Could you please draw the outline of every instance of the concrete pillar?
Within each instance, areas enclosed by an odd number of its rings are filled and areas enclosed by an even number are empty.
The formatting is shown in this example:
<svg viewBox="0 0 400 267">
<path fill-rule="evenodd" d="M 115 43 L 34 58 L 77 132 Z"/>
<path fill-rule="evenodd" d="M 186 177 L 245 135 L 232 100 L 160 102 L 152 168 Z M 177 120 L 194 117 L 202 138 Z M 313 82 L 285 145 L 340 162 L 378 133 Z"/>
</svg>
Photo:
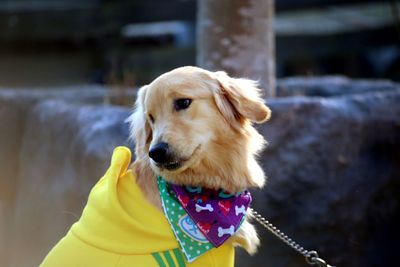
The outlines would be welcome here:
<svg viewBox="0 0 400 267">
<path fill-rule="evenodd" d="M 198 0 L 198 9 L 197 26 L 198 24 L 197 65 L 209 70 L 225 70 L 230 76 L 244 77 L 260 81 L 261 87 L 265 89 L 265 96 L 270 97 L 275 97 L 275 54 L 273 29 L 274 7 L 274 0 Z"/>
</svg>

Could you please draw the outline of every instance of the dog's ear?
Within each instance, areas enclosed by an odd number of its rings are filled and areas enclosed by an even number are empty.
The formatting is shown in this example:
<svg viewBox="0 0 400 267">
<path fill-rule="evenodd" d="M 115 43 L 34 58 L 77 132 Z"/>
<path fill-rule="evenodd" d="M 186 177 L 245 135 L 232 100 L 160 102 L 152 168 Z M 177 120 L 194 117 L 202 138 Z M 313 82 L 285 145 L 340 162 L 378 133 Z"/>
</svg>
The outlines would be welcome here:
<svg viewBox="0 0 400 267">
<path fill-rule="evenodd" d="M 140 158 L 147 154 L 147 147 L 151 141 L 152 133 L 149 123 L 146 118 L 144 105 L 145 95 L 146 97 L 147 86 L 143 86 L 143 87 L 139 89 L 133 111 L 132 115 L 128 117 L 127 121 L 130 126 L 130 138 L 134 140 L 135 144 L 136 157 Z"/>
<path fill-rule="evenodd" d="M 214 72 L 215 78 L 218 82 L 219 87 L 214 94 L 215 101 L 220 111 L 228 121 L 232 124 L 236 121 L 242 122 L 246 119 L 256 123 L 262 123 L 266 121 L 270 118 L 271 112 L 269 108 L 265 105 L 263 100 L 260 96 L 260 91 L 257 82 L 248 79 L 232 78 L 228 76 L 224 71 Z"/>
</svg>

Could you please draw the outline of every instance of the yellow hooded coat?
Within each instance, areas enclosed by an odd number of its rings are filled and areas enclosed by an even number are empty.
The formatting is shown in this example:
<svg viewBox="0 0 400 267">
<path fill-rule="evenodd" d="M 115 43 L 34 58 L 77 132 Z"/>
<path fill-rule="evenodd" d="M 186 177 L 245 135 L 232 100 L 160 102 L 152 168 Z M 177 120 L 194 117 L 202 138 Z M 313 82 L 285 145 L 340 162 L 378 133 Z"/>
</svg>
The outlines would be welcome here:
<svg viewBox="0 0 400 267">
<path fill-rule="evenodd" d="M 219 248 L 215 248 L 201 256 L 192 263 L 188 263 L 181 251 L 169 224 L 162 211 L 148 202 L 137 185 L 135 175 L 128 167 L 131 160 L 131 151 L 125 147 L 117 147 L 113 153 L 110 167 L 105 174 L 93 188 L 90 193 L 87 204 L 83 211 L 81 218 L 70 229 L 67 234 L 49 253 L 40 266 L 45 267 L 101 267 L 105 266 L 154 267 L 234 267 L 234 248 L 226 243 Z"/>
</svg>

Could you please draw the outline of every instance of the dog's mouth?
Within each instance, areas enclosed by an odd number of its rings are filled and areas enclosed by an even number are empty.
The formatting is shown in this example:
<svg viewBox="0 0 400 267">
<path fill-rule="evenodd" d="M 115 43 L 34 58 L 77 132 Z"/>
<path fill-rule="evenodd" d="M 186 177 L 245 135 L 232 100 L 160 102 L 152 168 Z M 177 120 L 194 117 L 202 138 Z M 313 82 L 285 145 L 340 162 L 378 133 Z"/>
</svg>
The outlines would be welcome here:
<svg viewBox="0 0 400 267">
<path fill-rule="evenodd" d="M 182 162 L 178 161 L 176 161 L 172 162 L 163 164 L 157 164 L 157 167 L 162 168 L 164 168 L 168 170 L 174 170 L 178 169 L 182 166 Z"/>
<path fill-rule="evenodd" d="M 173 171 L 177 170 L 186 165 L 191 161 L 199 150 L 201 146 L 202 145 L 198 145 L 194 150 L 190 156 L 188 157 L 183 158 L 164 163 L 158 163 L 154 164 L 160 169 L 165 169 L 169 171 Z"/>
</svg>

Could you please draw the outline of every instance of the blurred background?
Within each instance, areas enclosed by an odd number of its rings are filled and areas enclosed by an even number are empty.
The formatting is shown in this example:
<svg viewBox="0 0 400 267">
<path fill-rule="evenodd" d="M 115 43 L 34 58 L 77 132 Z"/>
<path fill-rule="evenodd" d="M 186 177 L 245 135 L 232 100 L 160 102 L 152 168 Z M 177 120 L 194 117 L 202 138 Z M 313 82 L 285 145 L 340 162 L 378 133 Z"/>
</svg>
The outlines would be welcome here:
<svg viewBox="0 0 400 267">
<path fill-rule="evenodd" d="M 268 177 L 267 188 L 254 192 L 254 207 L 307 248 L 316 249 L 330 264 L 338 266 L 395 266 L 400 234 L 400 84 L 400 3 L 395 0 L 242 0 L 151 0 L 0 0 L 0 266 L 37 266 L 50 249 L 79 217 L 90 189 L 107 168 L 112 149 L 118 145 L 134 146 L 127 141 L 128 129 L 124 121 L 128 115 L 138 87 L 150 82 L 159 75 L 176 67 L 193 64 L 211 70 L 224 70 L 233 76 L 257 79 L 264 89 L 266 101 L 274 113 L 271 121 L 258 128 L 270 143 L 259 158 Z M 303 258 L 292 251 L 271 235 L 260 229 L 263 244 L 258 254 L 252 257 L 238 250 L 236 266 L 263 266 L 284 267 L 307 266 Z"/>
<path fill-rule="evenodd" d="M 148 1 L 136 0 L 56 0 L 1 0 L 0 5 L 0 52 L 1 56 L 0 69 L 0 82 L 2 86 L 17 87 L 46 87 L 92 83 L 103 84 L 127 83 L 135 86 L 147 83 L 160 74 L 178 66 L 196 64 L 196 15 L 198 11 L 195 0 Z M 275 12 L 273 29 L 276 40 L 276 73 L 278 77 L 301 75 L 312 76 L 330 74 L 340 74 L 352 77 L 362 77 L 400 79 L 399 69 L 400 59 L 399 43 L 400 33 L 398 6 L 395 1 L 335 0 L 331 1 L 307 0 L 281 0 L 274 4 Z M 227 3 L 221 12 L 236 12 L 241 7 L 231 8 L 233 3 Z"/>
</svg>

